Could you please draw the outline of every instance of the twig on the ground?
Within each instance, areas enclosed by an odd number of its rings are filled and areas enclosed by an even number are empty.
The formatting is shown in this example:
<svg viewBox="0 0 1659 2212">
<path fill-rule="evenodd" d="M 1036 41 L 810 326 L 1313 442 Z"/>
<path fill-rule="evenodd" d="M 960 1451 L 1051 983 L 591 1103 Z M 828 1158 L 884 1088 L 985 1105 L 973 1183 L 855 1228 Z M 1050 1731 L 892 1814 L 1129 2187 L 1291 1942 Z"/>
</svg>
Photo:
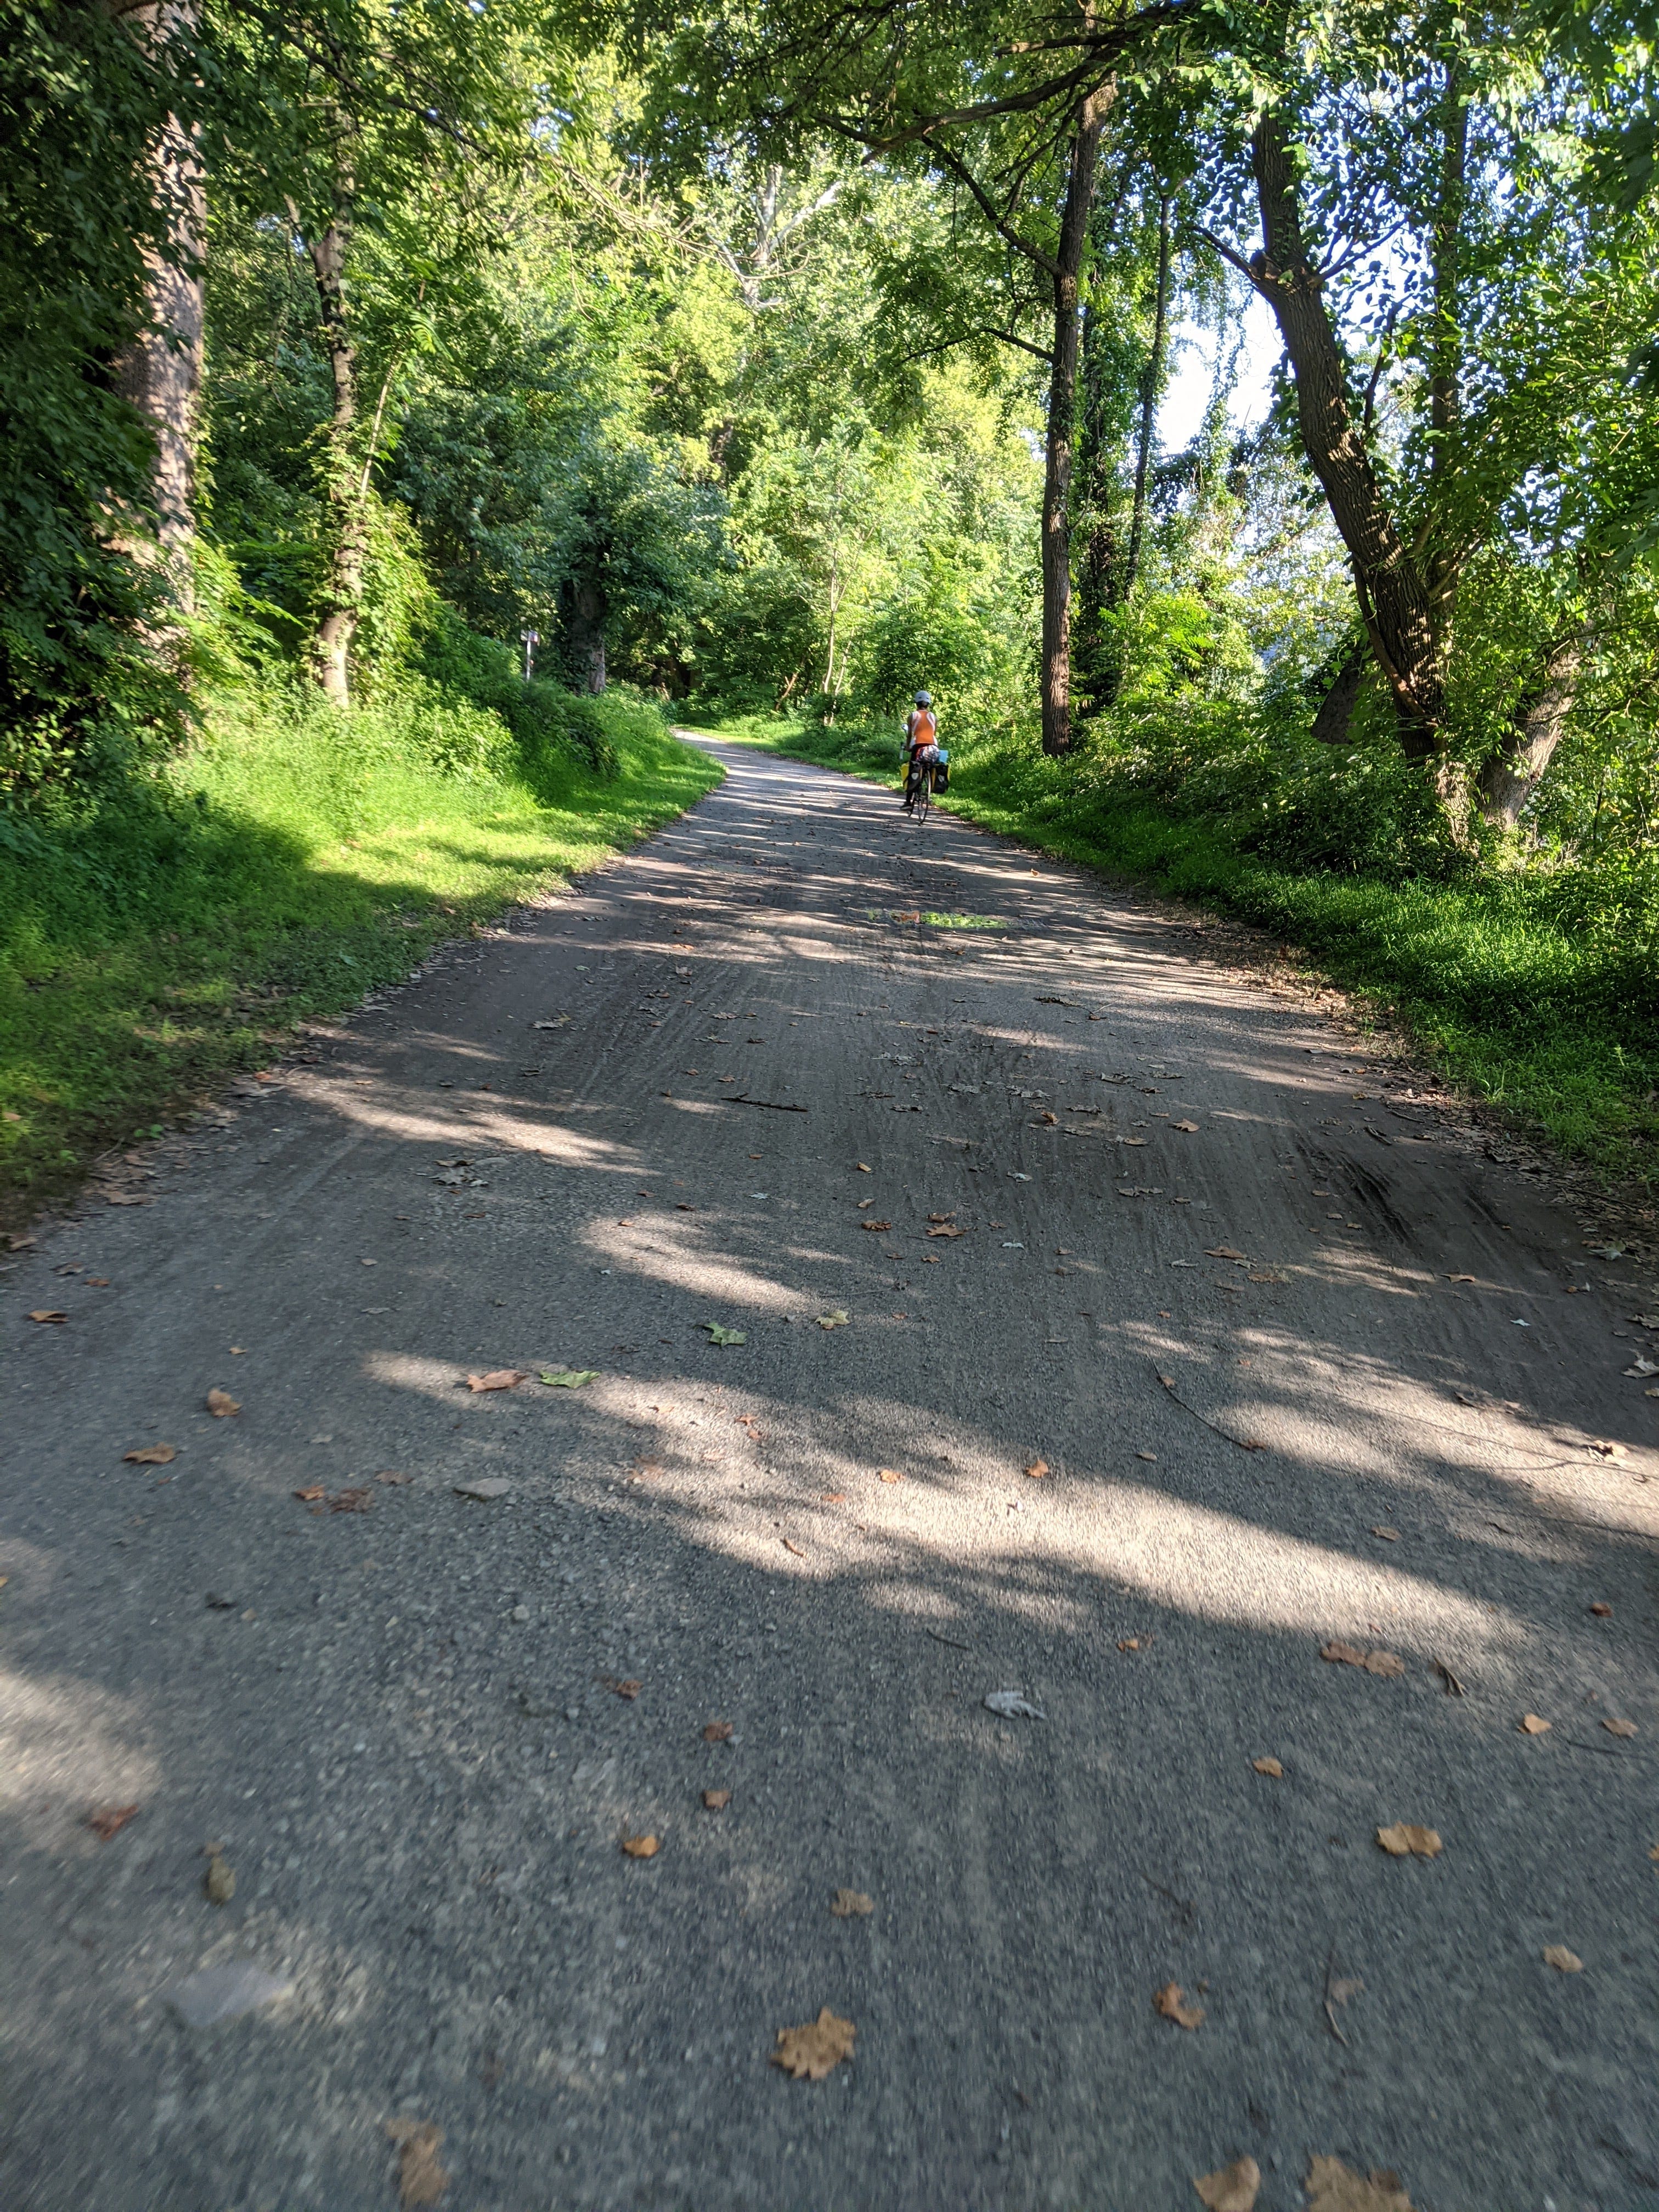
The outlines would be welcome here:
<svg viewBox="0 0 1659 2212">
<path fill-rule="evenodd" d="M 1348 2040 L 1338 2025 L 1333 2007 L 1332 1989 L 1332 1971 L 1334 1961 L 1336 1945 L 1334 1938 L 1328 1954 L 1325 1972 L 1322 2002 L 1324 2013 L 1331 2033 L 1338 2042 L 1348 2048 Z"/>
<path fill-rule="evenodd" d="M 1177 1395 L 1174 1380 L 1158 1370 L 1154 1361 L 1153 1371 L 1172 1401 L 1220 1437 L 1243 1451 L 1255 1452 L 1271 1449 L 1267 1445 L 1255 1439 L 1240 1439 L 1221 1427 Z"/>
<path fill-rule="evenodd" d="M 1437 1671 L 1442 1678 L 1448 1695 L 1462 1698 L 1467 1694 L 1465 1686 L 1453 1671 L 1445 1662 L 1435 1659 L 1432 1662 Z"/>
</svg>

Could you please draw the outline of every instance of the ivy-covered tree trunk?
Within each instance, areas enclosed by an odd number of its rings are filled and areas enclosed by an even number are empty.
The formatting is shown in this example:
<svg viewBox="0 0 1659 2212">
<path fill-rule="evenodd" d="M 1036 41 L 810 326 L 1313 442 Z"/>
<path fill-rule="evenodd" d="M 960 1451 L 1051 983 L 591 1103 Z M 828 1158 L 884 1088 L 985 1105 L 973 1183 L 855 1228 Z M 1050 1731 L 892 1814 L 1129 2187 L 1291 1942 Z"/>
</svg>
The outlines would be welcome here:
<svg viewBox="0 0 1659 2212">
<path fill-rule="evenodd" d="M 1047 447 L 1041 547 L 1043 594 L 1042 661 L 1042 744 L 1045 754 L 1061 757 L 1071 748 L 1071 561 L 1070 505 L 1079 337 L 1080 282 L 1096 185 L 1101 133 L 1112 94 L 1109 87 L 1084 101 L 1072 143 L 1066 189 L 1051 275 L 1054 307 L 1054 332 L 1047 426 Z"/>
<path fill-rule="evenodd" d="M 203 173 L 196 132 L 171 113 L 149 157 L 154 202 L 161 214 L 165 246 L 145 251 L 144 325 L 116 367 L 117 388 L 146 420 L 156 441 L 152 494 L 158 534 L 173 598 L 188 610 L 192 596 L 189 550 L 195 533 L 195 454 L 204 362 L 204 283 L 205 208 Z M 180 33 L 193 38 L 199 23 L 199 0 L 142 0 L 119 13 L 142 46 L 152 52 Z"/>
<path fill-rule="evenodd" d="M 1121 596 L 1127 601 L 1139 575 L 1147 507 L 1151 454 L 1158 400 L 1163 383 L 1167 331 L 1171 249 L 1170 197 L 1163 194 L 1159 203 L 1159 227 L 1153 331 L 1139 397 L 1139 416 L 1130 537 Z"/>
<path fill-rule="evenodd" d="M 331 702 L 343 709 L 351 705 L 350 654 L 361 617 L 368 550 L 368 485 L 356 451 L 359 405 L 357 360 L 349 325 L 344 274 L 351 234 L 349 177 L 343 177 L 333 218 L 316 237 L 307 241 L 319 303 L 319 332 L 331 368 L 333 404 L 325 433 L 323 478 L 331 528 L 327 566 L 319 600 L 313 657 L 316 678 Z"/>
</svg>

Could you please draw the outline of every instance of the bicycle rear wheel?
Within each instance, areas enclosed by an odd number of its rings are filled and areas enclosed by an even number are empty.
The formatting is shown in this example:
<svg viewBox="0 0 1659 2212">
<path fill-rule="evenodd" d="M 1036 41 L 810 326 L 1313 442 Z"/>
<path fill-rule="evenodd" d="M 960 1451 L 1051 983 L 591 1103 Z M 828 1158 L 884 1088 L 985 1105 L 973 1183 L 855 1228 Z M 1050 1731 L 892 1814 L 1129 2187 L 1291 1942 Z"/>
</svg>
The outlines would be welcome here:
<svg viewBox="0 0 1659 2212">
<path fill-rule="evenodd" d="M 930 809 L 932 794 L 931 772 L 924 771 L 919 783 L 913 811 L 918 823 L 925 823 Z"/>
</svg>

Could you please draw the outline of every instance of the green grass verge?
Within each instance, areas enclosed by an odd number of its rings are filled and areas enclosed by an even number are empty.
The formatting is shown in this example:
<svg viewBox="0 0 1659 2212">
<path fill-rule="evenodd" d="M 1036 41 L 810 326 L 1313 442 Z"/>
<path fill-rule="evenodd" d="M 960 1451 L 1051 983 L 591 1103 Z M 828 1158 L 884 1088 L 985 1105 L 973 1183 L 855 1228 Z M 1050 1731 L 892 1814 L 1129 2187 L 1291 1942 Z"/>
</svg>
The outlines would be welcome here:
<svg viewBox="0 0 1659 2212">
<path fill-rule="evenodd" d="M 949 808 L 968 820 L 1053 854 L 1202 902 L 1273 931 L 1345 988 L 1364 995 L 1377 1015 L 1401 1026 L 1445 1075 L 1614 1180 L 1651 1183 L 1653 1146 L 1659 1139 L 1659 1012 L 1650 969 L 1611 894 L 1605 913 L 1580 907 L 1564 917 L 1552 883 L 1516 872 L 1450 884 L 1384 881 L 1358 875 L 1294 871 L 1241 850 L 1223 823 L 1175 816 L 1147 800 L 1104 794 L 1024 751 L 977 750 L 970 743 L 953 756 Z M 896 737 L 860 727 L 826 729 L 755 715 L 710 716 L 700 726 L 772 750 L 897 785 Z"/>
<path fill-rule="evenodd" d="M 655 706 L 621 698 L 599 702 L 611 756 L 599 773 L 564 744 L 515 745 L 496 718 L 452 714 L 392 704 L 339 717 L 297 690 L 232 696 L 210 713 L 201 743 L 165 773 L 73 823 L 37 826 L 0 817 L 0 1218 L 9 1224 L 78 1177 L 89 1158 L 115 1141 L 159 1129 L 231 1073 L 264 1062 L 297 1022 L 334 1014 L 377 986 L 403 978 L 434 945 L 614 853 L 691 805 L 720 778 L 717 767 L 672 737 Z"/>
</svg>

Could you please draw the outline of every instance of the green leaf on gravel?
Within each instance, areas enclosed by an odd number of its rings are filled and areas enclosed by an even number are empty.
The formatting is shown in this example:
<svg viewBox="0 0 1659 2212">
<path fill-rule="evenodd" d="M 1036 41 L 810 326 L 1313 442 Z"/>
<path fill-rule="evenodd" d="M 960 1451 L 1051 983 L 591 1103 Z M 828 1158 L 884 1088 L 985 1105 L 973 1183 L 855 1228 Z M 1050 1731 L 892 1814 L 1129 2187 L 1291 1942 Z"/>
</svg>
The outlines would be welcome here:
<svg viewBox="0 0 1659 2212">
<path fill-rule="evenodd" d="M 815 1317 L 819 1327 L 826 1330 L 831 1330 L 839 1327 L 848 1325 L 849 1317 L 844 1310 L 837 1309 L 830 1313 Z"/>
<path fill-rule="evenodd" d="M 541 1370 L 539 1378 L 543 1384 L 551 1387 L 578 1388 L 597 1378 L 599 1370 Z"/>
<path fill-rule="evenodd" d="M 744 1344 L 747 1340 L 744 1332 L 726 1328 L 717 1322 L 709 1322 L 702 1325 L 708 1329 L 710 1344 L 727 1346 Z"/>
</svg>

